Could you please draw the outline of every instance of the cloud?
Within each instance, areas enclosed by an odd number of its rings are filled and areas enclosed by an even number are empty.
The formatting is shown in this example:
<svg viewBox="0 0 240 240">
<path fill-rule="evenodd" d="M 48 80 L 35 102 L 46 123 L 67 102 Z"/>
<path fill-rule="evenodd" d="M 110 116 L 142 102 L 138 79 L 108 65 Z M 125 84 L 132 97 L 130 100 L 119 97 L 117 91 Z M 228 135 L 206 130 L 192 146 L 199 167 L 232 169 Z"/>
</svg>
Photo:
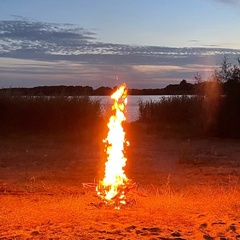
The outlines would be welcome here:
<svg viewBox="0 0 240 240">
<path fill-rule="evenodd" d="M 176 62 L 192 61 L 195 63 L 203 56 L 211 56 L 221 54 L 231 54 L 240 53 L 240 51 L 228 49 L 214 48 L 175 48 L 152 46 L 126 45 L 118 44 L 114 44 L 99 42 L 95 32 L 70 24 L 58 24 L 21 20 L 13 20 L 9 21 L 0 21 L 0 57 L 12 57 L 23 59 L 29 59 L 45 61 L 72 61 L 93 64 L 153 64 L 163 64 L 167 65 L 171 62 Z"/>
<path fill-rule="evenodd" d="M 162 73 L 175 71 L 179 71 L 183 70 L 183 68 L 179 66 L 166 65 L 161 66 L 151 65 L 135 65 L 137 66 L 132 66 L 133 69 L 143 73 Z"/>
<path fill-rule="evenodd" d="M 16 20 L 0 21 L 0 82 L 4 84 L 0 87 L 18 84 L 18 86 L 28 83 L 28 85 L 42 85 L 49 84 L 53 85 L 66 83 L 67 84 L 90 85 L 94 87 L 104 85 L 113 86 L 117 85 L 115 75 L 118 75 L 121 80 L 132 84 L 128 87 L 139 87 L 160 86 L 168 80 L 174 81 L 193 78 L 193 72 L 197 69 L 192 66 L 202 66 L 199 70 L 206 71 L 204 66 L 214 66 L 221 63 L 224 54 L 234 58 L 240 54 L 240 50 L 219 48 L 214 46 L 210 48 L 205 47 L 187 48 L 177 48 L 153 46 L 129 45 L 100 42 L 96 33 L 92 30 L 85 29 L 76 25 L 68 24 L 58 24 L 32 21 L 25 19 Z M 190 40 L 195 43 L 198 40 Z"/>
<path fill-rule="evenodd" d="M 201 41 L 194 39 L 188 41 L 191 43 L 199 43 Z"/>
<path fill-rule="evenodd" d="M 22 20 L 13 20 L 9 21 L 0 21 L 0 53 L 5 56 L 12 55 L 20 56 L 28 58 L 39 58 L 43 57 L 47 58 L 47 56 L 56 53 L 62 54 L 63 55 L 74 50 L 77 52 L 79 50 L 88 48 L 88 45 L 91 41 L 96 40 L 96 34 L 92 32 L 74 25 L 68 24 L 57 24 L 38 22 Z"/>
</svg>

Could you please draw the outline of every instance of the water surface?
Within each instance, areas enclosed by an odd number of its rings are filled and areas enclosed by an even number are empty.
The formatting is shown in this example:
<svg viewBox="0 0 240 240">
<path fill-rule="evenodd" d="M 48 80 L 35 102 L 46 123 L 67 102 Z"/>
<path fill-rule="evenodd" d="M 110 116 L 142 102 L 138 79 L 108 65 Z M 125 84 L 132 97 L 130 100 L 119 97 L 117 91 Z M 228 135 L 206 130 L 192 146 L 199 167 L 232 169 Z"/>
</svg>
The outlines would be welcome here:
<svg viewBox="0 0 240 240">
<path fill-rule="evenodd" d="M 164 97 L 169 97 L 169 95 L 146 95 L 130 95 L 126 97 L 128 102 L 126 109 L 127 109 L 127 115 L 126 113 L 127 121 L 130 122 L 135 121 L 139 119 L 138 103 L 141 101 L 145 102 L 146 101 L 152 100 L 153 101 L 157 101 Z M 111 108 L 113 101 L 110 97 L 111 96 L 91 96 L 90 98 L 95 100 L 96 99 L 100 100 L 103 107 L 106 111 Z"/>
</svg>

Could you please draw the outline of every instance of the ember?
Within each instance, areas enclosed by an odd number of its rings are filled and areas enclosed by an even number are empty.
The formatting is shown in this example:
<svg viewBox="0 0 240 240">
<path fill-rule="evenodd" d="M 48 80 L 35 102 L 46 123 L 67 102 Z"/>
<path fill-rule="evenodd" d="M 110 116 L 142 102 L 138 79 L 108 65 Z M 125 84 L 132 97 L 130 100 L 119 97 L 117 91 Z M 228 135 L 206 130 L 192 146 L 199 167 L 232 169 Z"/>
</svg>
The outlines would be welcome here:
<svg viewBox="0 0 240 240">
<path fill-rule="evenodd" d="M 111 97 L 114 101 L 112 106 L 113 114 L 110 118 L 107 126 L 109 130 L 106 139 L 103 140 L 106 145 L 105 151 L 107 155 L 107 161 L 105 164 L 105 171 L 104 180 L 100 181 L 96 189 L 98 195 L 106 204 L 115 206 L 115 208 L 120 208 L 120 206 L 126 204 L 126 192 L 129 191 L 131 184 L 129 180 L 126 176 L 123 169 L 126 164 L 127 159 L 124 155 L 124 146 L 130 144 L 125 138 L 125 134 L 122 123 L 127 119 L 124 114 L 127 101 L 127 91 L 125 85 L 121 85 L 112 95 Z"/>
</svg>

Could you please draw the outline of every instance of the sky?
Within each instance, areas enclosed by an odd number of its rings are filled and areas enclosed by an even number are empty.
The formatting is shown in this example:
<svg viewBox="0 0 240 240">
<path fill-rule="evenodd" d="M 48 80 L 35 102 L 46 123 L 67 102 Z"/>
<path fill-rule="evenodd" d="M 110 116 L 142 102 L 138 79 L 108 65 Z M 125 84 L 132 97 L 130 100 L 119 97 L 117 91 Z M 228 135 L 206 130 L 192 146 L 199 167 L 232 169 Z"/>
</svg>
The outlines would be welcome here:
<svg viewBox="0 0 240 240">
<path fill-rule="evenodd" d="M 240 56 L 240 0 L 128 0 L 0 0 L 0 87 L 28 87 L 52 85 L 76 85 L 97 87 L 104 86 L 113 87 L 125 82 L 129 88 L 161 88 L 171 84 L 177 84 L 183 79 L 194 84 L 194 75 L 201 74 L 204 80 L 210 77 L 214 70 L 219 67 L 225 54 L 231 64 Z"/>
</svg>

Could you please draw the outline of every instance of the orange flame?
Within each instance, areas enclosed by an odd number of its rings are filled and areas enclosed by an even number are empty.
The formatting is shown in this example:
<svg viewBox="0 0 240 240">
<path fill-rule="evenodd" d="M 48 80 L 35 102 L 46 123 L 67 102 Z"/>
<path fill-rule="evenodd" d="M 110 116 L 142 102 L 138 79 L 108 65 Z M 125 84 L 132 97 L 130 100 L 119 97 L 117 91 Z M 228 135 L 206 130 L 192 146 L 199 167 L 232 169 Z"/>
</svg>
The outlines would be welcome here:
<svg viewBox="0 0 240 240">
<path fill-rule="evenodd" d="M 112 109 L 115 113 L 111 116 L 107 125 L 109 130 L 106 139 L 102 140 L 106 143 L 106 149 L 105 149 L 107 156 L 107 161 L 105 164 L 105 175 L 103 180 L 99 184 L 96 189 L 99 197 L 104 200 L 105 203 L 110 204 L 114 204 L 119 207 L 120 204 L 125 204 L 125 190 L 128 179 L 125 174 L 123 168 L 126 164 L 127 159 L 124 155 L 124 145 L 128 143 L 125 138 L 125 133 L 122 124 L 126 119 L 124 113 L 127 102 L 127 91 L 125 85 L 121 85 L 111 96 L 114 101 Z"/>
</svg>

